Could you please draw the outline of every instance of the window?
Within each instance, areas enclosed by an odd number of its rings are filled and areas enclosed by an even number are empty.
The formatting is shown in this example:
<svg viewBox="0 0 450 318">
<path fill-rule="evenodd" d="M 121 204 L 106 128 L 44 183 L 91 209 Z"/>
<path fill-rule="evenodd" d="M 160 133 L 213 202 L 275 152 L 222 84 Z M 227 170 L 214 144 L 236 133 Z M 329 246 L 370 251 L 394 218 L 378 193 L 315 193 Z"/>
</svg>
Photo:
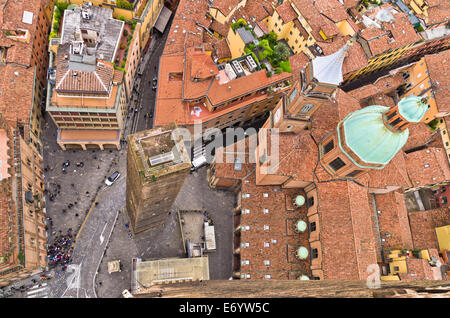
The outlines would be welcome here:
<svg viewBox="0 0 450 318">
<path fill-rule="evenodd" d="M 325 154 L 331 151 L 334 147 L 334 140 L 332 140 L 328 142 L 323 148 L 323 150 L 324 154 Z"/>
<path fill-rule="evenodd" d="M 391 124 L 393 126 L 394 126 L 402 121 L 400 120 L 402 119 L 398 118 L 394 120 Z"/>
<path fill-rule="evenodd" d="M 272 276 L 268 274 L 266 275 L 265 276 L 266 279 L 270 279 L 271 277 Z"/>
<path fill-rule="evenodd" d="M 319 258 L 318 257 L 318 250 L 315 248 L 313 248 L 311 252 L 312 258 L 313 259 Z"/>
<path fill-rule="evenodd" d="M 355 176 L 361 172 L 363 171 L 360 170 L 355 170 L 350 173 L 346 175 L 346 177 L 351 178 L 355 177 Z"/>
<path fill-rule="evenodd" d="M 309 199 L 308 197 L 308 207 L 314 206 L 314 197 L 310 197 Z"/>
<path fill-rule="evenodd" d="M 269 213 L 269 209 L 265 208 L 263 210 L 264 215 L 265 214 Z"/>
<path fill-rule="evenodd" d="M 310 103 L 306 104 L 305 104 L 300 111 L 300 113 L 307 113 L 312 109 L 314 105 Z"/>
<path fill-rule="evenodd" d="M 346 165 L 345 164 L 339 157 L 337 158 L 330 163 L 331 168 L 335 171 L 337 171 Z"/>
<path fill-rule="evenodd" d="M 311 222 L 310 225 L 310 232 L 312 232 L 316 231 L 316 222 Z"/>
<path fill-rule="evenodd" d="M 270 228 L 268 225 L 264 225 L 264 230 L 269 230 Z"/>
<path fill-rule="evenodd" d="M 175 72 L 173 73 L 169 73 L 169 81 L 181 81 L 183 77 L 183 73 L 181 72 Z"/>
</svg>

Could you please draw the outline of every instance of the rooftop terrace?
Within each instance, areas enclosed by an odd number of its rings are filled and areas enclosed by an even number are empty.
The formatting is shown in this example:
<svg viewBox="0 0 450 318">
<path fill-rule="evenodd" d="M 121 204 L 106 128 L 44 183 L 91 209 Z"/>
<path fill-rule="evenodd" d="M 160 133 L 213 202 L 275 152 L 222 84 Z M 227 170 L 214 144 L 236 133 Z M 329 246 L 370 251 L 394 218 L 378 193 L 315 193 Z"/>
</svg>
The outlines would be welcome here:
<svg viewBox="0 0 450 318">
<path fill-rule="evenodd" d="M 174 123 L 161 128 L 157 128 L 140 132 L 133 135 L 128 136 L 129 142 L 135 158 L 138 169 L 145 178 L 152 178 L 170 173 L 191 167 L 190 158 L 181 137 L 176 135 L 177 126 Z"/>
</svg>

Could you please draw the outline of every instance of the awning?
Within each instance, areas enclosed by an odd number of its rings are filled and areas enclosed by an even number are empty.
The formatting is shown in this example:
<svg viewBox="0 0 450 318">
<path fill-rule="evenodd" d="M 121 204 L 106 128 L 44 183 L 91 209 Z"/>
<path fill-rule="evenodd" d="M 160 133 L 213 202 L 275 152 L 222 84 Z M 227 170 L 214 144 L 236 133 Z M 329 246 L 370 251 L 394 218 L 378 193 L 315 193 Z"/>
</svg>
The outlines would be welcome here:
<svg viewBox="0 0 450 318">
<path fill-rule="evenodd" d="M 169 9 L 164 6 L 162 9 L 158 18 L 155 25 L 155 28 L 162 33 L 163 33 L 168 22 L 170 18 L 172 13 Z"/>
</svg>

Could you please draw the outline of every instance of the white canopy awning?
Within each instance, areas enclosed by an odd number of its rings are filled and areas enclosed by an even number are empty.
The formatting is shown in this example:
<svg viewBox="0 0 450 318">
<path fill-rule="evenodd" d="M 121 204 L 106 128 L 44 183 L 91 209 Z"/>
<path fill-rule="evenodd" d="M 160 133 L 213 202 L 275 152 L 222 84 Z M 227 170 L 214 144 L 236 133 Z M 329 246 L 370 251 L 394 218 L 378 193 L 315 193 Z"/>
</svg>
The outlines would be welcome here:
<svg viewBox="0 0 450 318">
<path fill-rule="evenodd" d="M 164 6 L 162 9 L 158 18 L 155 25 L 155 28 L 162 33 L 163 33 L 168 22 L 170 18 L 172 13 L 169 9 Z"/>
</svg>

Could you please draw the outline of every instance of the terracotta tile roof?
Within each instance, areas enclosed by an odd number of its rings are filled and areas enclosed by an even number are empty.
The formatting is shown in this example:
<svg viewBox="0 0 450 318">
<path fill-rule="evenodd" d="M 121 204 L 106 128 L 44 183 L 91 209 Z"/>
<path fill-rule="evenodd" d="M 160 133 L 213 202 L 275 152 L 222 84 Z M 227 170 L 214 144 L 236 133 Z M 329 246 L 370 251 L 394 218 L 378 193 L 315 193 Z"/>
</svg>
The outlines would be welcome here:
<svg viewBox="0 0 450 318">
<path fill-rule="evenodd" d="M 360 0 L 344 0 L 344 8 L 346 9 L 354 7 L 359 4 Z"/>
<path fill-rule="evenodd" d="M 251 1 L 247 1 L 247 2 L 244 8 L 247 13 L 247 17 L 249 17 L 253 21 L 258 22 L 272 15 L 274 11 L 270 0 L 255 0 Z"/>
<path fill-rule="evenodd" d="M 299 70 L 303 69 L 309 61 L 308 57 L 302 52 L 300 53 L 289 56 L 289 60 L 291 67 L 292 72 L 294 73 Z"/>
<path fill-rule="evenodd" d="M 374 85 L 372 84 L 368 84 L 355 89 L 348 92 L 348 94 L 357 99 L 360 100 L 367 98 L 376 94 L 379 93 L 379 89 Z"/>
<path fill-rule="evenodd" d="M 0 114 L 2 114 L 6 120 L 14 122 L 28 123 L 30 119 L 30 114 L 32 105 L 33 97 L 34 67 L 32 67 L 27 69 L 10 64 L 0 65 Z"/>
<path fill-rule="evenodd" d="M 58 92 L 91 92 L 101 94 L 108 94 L 110 89 L 112 79 L 113 79 L 114 68 L 112 63 L 100 61 L 104 66 L 100 66 L 97 62 L 93 67 L 94 71 L 85 71 L 70 69 L 69 62 L 70 57 L 66 59 L 65 57 L 69 55 L 70 44 L 59 45 L 55 63 L 56 65 L 56 83 L 55 87 Z"/>
<path fill-rule="evenodd" d="M 224 16 L 228 16 L 234 8 L 238 5 L 241 0 L 221 0 L 219 1 L 215 1 L 211 7 L 214 8 L 216 8 L 221 11 L 221 12 Z"/>
<path fill-rule="evenodd" d="M 316 167 L 318 156 L 318 151 L 317 147 L 308 131 L 305 131 L 297 135 L 291 134 L 279 134 L 279 157 L 280 157 L 278 169 L 276 173 L 278 175 L 291 176 L 295 175 L 293 179 L 304 181 L 314 181 L 314 177 L 313 174 L 315 165 Z M 297 164 L 302 161 L 301 165 Z"/>
<path fill-rule="evenodd" d="M 285 24 L 289 22 L 290 22 L 298 17 L 297 13 L 294 10 L 291 5 L 289 1 L 286 1 L 282 4 L 278 6 L 277 6 L 275 10 L 278 14 L 284 23 Z"/>
<path fill-rule="evenodd" d="M 406 188 L 412 186 L 411 182 L 408 176 L 405 163 L 404 152 L 398 152 L 388 164 L 381 170 L 377 170 L 373 169 L 368 172 L 369 182 L 369 186 L 375 188 L 385 189 L 389 186 L 405 187 Z"/>
<path fill-rule="evenodd" d="M 191 58 L 190 73 L 190 80 L 198 79 L 203 80 L 211 77 L 217 75 L 219 71 L 210 56 L 206 54 L 195 54 L 194 50 L 188 48 L 188 54 L 187 59 Z M 193 55 L 189 56 L 189 54 L 190 53 Z"/>
<path fill-rule="evenodd" d="M 443 226 L 450 224 L 450 209 L 447 207 L 430 210 L 410 212 L 408 213 L 411 230 L 413 241 L 414 249 L 439 248 L 435 232 L 435 228 Z"/>
<path fill-rule="evenodd" d="M 348 51 L 345 57 L 342 69 L 343 74 L 356 70 L 366 65 L 368 60 L 361 46 L 358 42 L 353 42 Z M 351 36 L 337 36 L 330 42 L 319 42 L 317 43 L 323 51 L 323 55 L 329 55 L 334 53 L 343 47 L 347 43 Z"/>
<path fill-rule="evenodd" d="M 305 28 L 302 26 L 301 22 L 297 19 L 295 19 L 294 22 L 295 28 L 296 26 L 299 31 L 300 35 L 303 36 L 304 39 L 308 39 L 309 37 L 309 35 Z"/>
<path fill-rule="evenodd" d="M 213 20 L 210 26 L 208 27 L 212 30 L 216 32 L 222 36 L 225 37 L 227 36 L 230 28 L 231 22 L 230 20 L 228 23 L 224 24 L 221 23 L 216 20 Z"/>
<path fill-rule="evenodd" d="M 425 123 L 416 123 L 408 127 L 409 132 L 409 136 L 407 141 L 405 145 L 402 149 L 405 151 L 418 147 L 425 145 L 426 142 L 430 142 L 429 147 L 430 146 L 439 148 L 443 147 L 439 132 L 435 131 L 434 133 Z M 430 140 L 435 141 L 431 143 Z"/>
<path fill-rule="evenodd" d="M 215 52 L 216 57 L 220 60 L 221 59 L 231 59 L 232 55 L 228 45 L 226 41 L 226 39 L 222 39 L 213 44 L 213 48 Z"/>
<path fill-rule="evenodd" d="M 241 243 L 250 243 L 249 247 L 241 247 L 240 260 L 250 260 L 249 265 L 241 265 L 241 274 L 251 274 L 251 279 L 264 279 L 266 275 L 271 275 L 271 279 L 296 279 L 301 273 L 310 276 L 309 269 L 309 257 L 305 260 L 298 260 L 295 256 L 295 251 L 300 245 L 309 249 L 308 233 L 295 234 L 292 229 L 295 221 L 299 219 L 306 220 L 306 206 L 291 211 L 285 202 L 292 200 L 295 195 L 305 193 L 300 189 L 283 189 L 278 186 L 256 186 L 254 173 L 247 178 L 248 182 L 242 182 L 242 193 L 249 193 L 250 197 L 241 199 L 241 208 L 250 210 L 250 214 L 242 214 L 240 222 L 241 226 L 250 226 L 250 229 L 241 231 Z M 270 265 L 264 265 L 266 260 L 270 261 Z M 269 213 L 264 213 L 264 209 L 268 209 Z M 264 193 L 268 193 L 268 197 L 264 197 Z M 267 248 L 263 243 L 268 243 Z"/>
<path fill-rule="evenodd" d="M 214 80 L 210 89 L 208 92 L 208 98 L 214 106 L 234 98 L 262 88 L 267 87 L 281 81 L 289 79 L 292 75 L 289 73 L 284 72 L 279 74 L 273 74 L 270 78 L 266 76 L 266 70 L 261 70 L 241 77 L 222 85 L 216 80 Z"/>
<path fill-rule="evenodd" d="M 174 15 L 168 37 L 167 38 L 164 49 L 163 54 L 168 54 L 184 52 L 184 46 L 188 47 L 201 46 L 203 39 L 203 34 L 204 30 L 195 24 L 197 22 L 203 25 L 209 25 L 209 19 L 207 19 L 205 15 L 208 10 L 208 0 L 201 0 L 193 5 L 191 1 L 187 0 L 180 0 L 176 11 Z"/>
<path fill-rule="evenodd" d="M 373 56 L 377 55 L 391 49 L 395 49 L 410 43 L 413 43 L 420 40 L 421 38 L 415 30 L 407 16 L 402 12 L 397 12 L 394 16 L 395 20 L 393 23 L 381 22 L 382 29 L 372 27 L 363 29 L 360 33 L 363 38 L 368 41 L 369 48 Z"/>
<path fill-rule="evenodd" d="M 430 265 L 427 260 L 423 259 L 407 259 L 406 262 L 408 273 L 399 273 L 400 280 L 404 281 L 423 280 L 433 280 L 434 276 L 433 277 L 433 272 Z"/>
<path fill-rule="evenodd" d="M 349 17 L 347 13 L 343 4 L 342 4 L 337 0 L 315 0 L 314 5 L 322 15 L 326 16 L 329 19 L 336 23 L 340 21 L 345 20 Z"/>
<path fill-rule="evenodd" d="M 386 240 L 382 244 L 383 249 L 393 249 L 401 247 L 408 249 L 413 249 L 413 244 L 407 211 L 403 191 L 393 191 L 386 194 L 379 194 L 375 195 L 375 202 L 377 211 L 381 211 L 377 215 L 379 223 L 380 237 Z"/>
<path fill-rule="evenodd" d="M 434 0 L 432 1 L 428 1 L 429 8 L 427 9 L 428 17 L 423 17 L 427 25 L 431 25 L 443 22 L 448 21 L 450 20 L 450 2 L 446 0 Z"/>
<path fill-rule="evenodd" d="M 312 29 L 312 33 L 313 37 L 317 40 L 321 40 L 322 38 L 318 31 L 322 30 L 328 38 L 338 34 L 339 32 L 335 24 L 321 15 L 311 0 L 292 0 L 292 2 L 306 20 Z"/>
<path fill-rule="evenodd" d="M 239 180 L 245 177 L 255 169 L 255 163 L 254 152 L 250 153 L 249 145 L 256 145 L 256 141 L 257 135 L 255 134 L 247 138 L 241 140 L 226 147 L 217 148 L 215 156 L 215 176 L 219 178 L 225 178 Z M 235 166 L 234 161 L 237 157 L 240 161 L 242 165 L 242 170 L 235 170 L 234 167 Z"/>
<path fill-rule="evenodd" d="M 338 88 L 335 98 L 337 102 L 338 117 L 339 121 L 343 120 L 349 113 L 359 110 L 361 108 L 357 99 L 354 98 L 349 94 Z"/>
<path fill-rule="evenodd" d="M 320 239 L 322 246 L 322 265 L 324 272 L 324 278 L 334 280 L 353 280 L 366 279 L 368 275 L 366 271 L 369 264 L 376 263 L 375 241 L 371 227 L 371 212 L 368 203 L 368 194 L 366 189 L 352 182 L 340 182 L 317 183 L 318 197 L 318 211 L 320 219 Z"/>
<path fill-rule="evenodd" d="M 425 58 L 429 76 L 431 79 L 432 83 L 440 83 L 433 88 L 434 96 L 439 111 L 445 112 L 450 111 L 450 50 L 447 50 L 440 53 L 431 55 L 426 55 Z"/>
<path fill-rule="evenodd" d="M 260 21 L 261 22 L 256 22 L 256 23 L 263 32 L 267 34 L 268 32 L 269 34 L 269 29 L 267 27 L 264 22 Z"/>
<path fill-rule="evenodd" d="M 443 181 L 450 180 L 450 169 L 445 151 L 441 148 L 436 148 L 430 147 L 425 149 L 424 149 L 407 154 L 405 154 L 405 161 L 408 174 L 414 186 L 423 185 L 431 185 Z"/>
<path fill-rule="evenodd" d="M 24 0 L 20 0 L 16 1 L 4 1 L 0 11 L 0 23 L 2 31 L 0 34 L 0 46 L 4 47 L 8 47 L 6 59 L 6 62 L 22 64 L 27 66 L 32 64 L 34 46 L 33 43 L 34 38 L 38 25 L 37 21 L 39 14 L 41 3 L 45 3 L 49 0 L 38 0 L 34 1 Z M 6 36 L 4 31 L 11 30 L 19 30 L 17 29 L 26 30 L 29 32 L 29 40 L 25 42 L 14 40 Z M 23 16 L 24 10 L 33 13 L 33 24 L 28 24 L 23 22 Z"/>
<path fill-rule="evenodd" d="M 118 83 L 122 83 L 124 75 L 124 72 L 122 70 L 114 69 L 112 81 Z"/>
<path fill-rule="evenodd" d="M 196 48 L 187 48 L 185 60 L 183 79 L 183 100 L 191 100 L 200 98 L 206 96 L 208 90 L 214 77 L 218 72 L 217 67 L 213 63 L 211 57 L 201 52 L 196 52 Z M 194 81 L 195 76 L 200 76 L 198 81 Z"/>
</svg>

